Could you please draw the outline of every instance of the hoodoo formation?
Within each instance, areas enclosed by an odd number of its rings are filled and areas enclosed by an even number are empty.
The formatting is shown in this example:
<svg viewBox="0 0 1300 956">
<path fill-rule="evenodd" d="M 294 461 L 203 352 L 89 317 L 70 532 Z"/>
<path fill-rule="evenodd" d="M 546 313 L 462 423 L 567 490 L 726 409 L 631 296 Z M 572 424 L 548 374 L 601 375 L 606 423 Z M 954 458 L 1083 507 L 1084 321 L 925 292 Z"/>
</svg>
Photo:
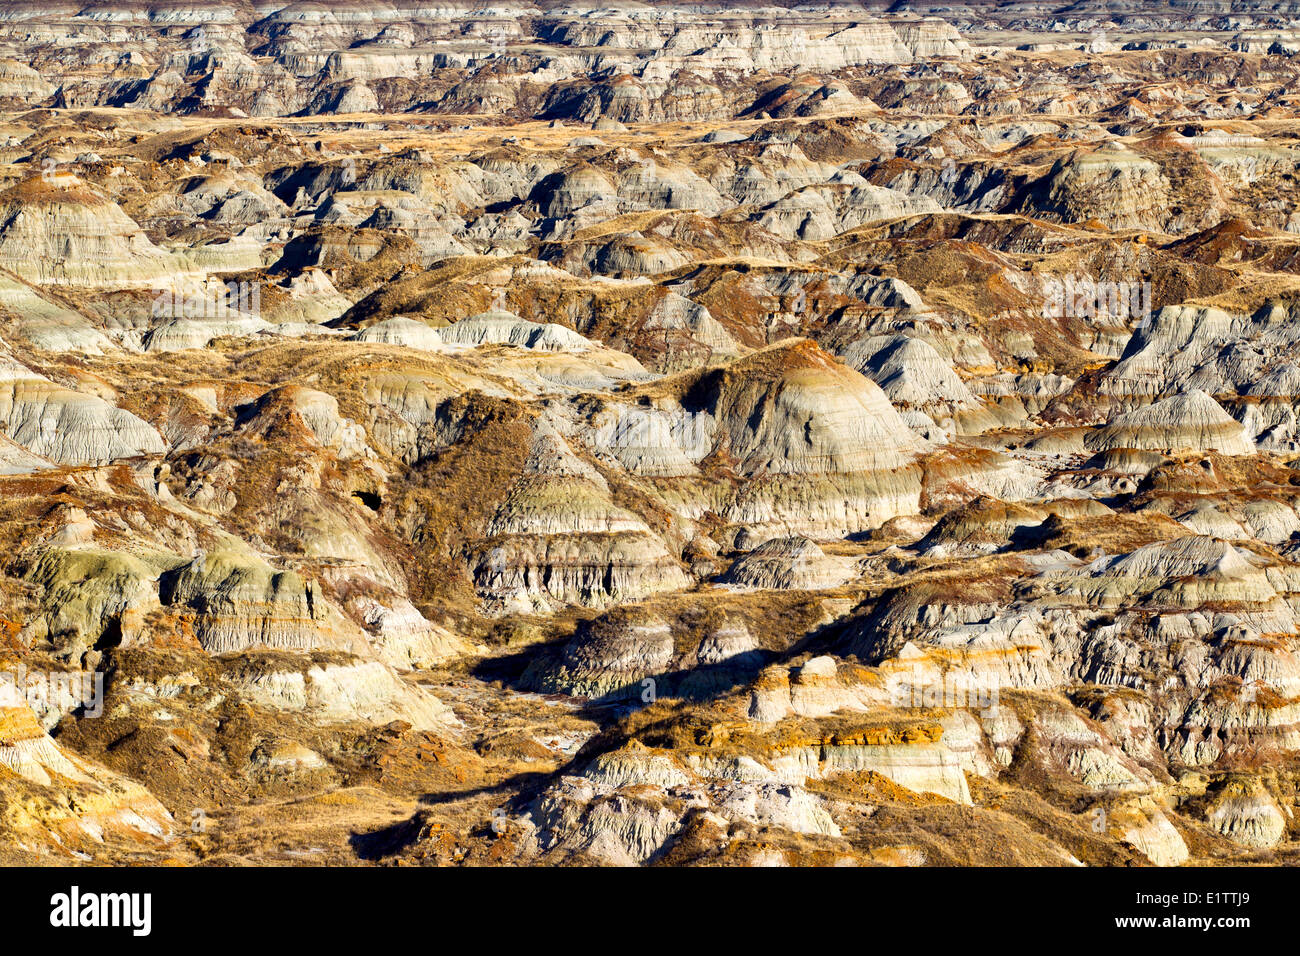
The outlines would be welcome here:
<svg viewBox="0 0 1300 956">
<path fill-rule="evenodd" d="M 1292 864 L 1300 854 L 1300 34 L 1284 4 L 1151 2 L 638 3 L 174 2 L 20 0 L 0 5 L 0 864 L 1077 865 Z"/>
</svg>

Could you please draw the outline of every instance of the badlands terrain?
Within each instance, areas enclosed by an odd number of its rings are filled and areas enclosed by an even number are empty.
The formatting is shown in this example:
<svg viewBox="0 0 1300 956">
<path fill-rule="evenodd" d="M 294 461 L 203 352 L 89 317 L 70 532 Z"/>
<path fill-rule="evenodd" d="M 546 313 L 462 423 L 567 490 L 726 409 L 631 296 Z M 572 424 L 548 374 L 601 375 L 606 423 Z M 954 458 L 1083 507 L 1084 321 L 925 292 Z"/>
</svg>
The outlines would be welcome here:
<svg viewBox="0 0 1300 956">
<path fill-rule="evenodd" d="M 219 865 L 1145 865 L 1287 863 L 1300 859 L 1300 28 L 1300 5 L 1274 2 L 706 4 L 227 3 L 31 0 L 0 5 L 0 862 Z"/>
</svg>

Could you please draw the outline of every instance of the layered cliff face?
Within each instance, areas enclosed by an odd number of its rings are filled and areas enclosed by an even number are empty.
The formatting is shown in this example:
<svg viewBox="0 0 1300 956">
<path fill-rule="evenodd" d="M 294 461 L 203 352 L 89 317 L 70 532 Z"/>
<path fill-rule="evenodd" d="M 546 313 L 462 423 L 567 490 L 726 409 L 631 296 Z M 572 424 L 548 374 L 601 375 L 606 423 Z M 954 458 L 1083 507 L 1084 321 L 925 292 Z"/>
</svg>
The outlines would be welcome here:
<svg viewBox="0 0 1300 956">
<path fill-rule="evenodd" d="M 179 277 L 180 265 L 151 243 L 137 224 L 114 203 L 88 187 L 70 173 L 60 171 L 52 175 L 25 179 L 0 195 L 0 265 L 32 284 L 119 288 L 162 288 Z"/>
<path fill-rule="evenodd" d="M 6 814 L 0 829 L 4 836 L 6 859 L 29 855 L 53 856 L 67 862 L 86 861 L 109 847 L 122 851 L 163 852 L 174 837 L 175 823 L 171 814 L 141 785 L 61 749 L 40 726 L 23 693 L 12 680 L 0 686 L 0 776 L 6 795 Z"/>
<path fill-rule="evenodd" d="M 63 4 L 32 1 L 0 9 L 0 847 L 5 862 L 689 864 L 1150 864 L 1284 862 L 1295 856 L 1300 739 L 1300 365 L 1295 359 L 1300 261 L 1297 45 L 1263 4 L 1235 3 L 1231 15 L 1188 5 L 1003 4 L 584 6 Z"/>
</svg>

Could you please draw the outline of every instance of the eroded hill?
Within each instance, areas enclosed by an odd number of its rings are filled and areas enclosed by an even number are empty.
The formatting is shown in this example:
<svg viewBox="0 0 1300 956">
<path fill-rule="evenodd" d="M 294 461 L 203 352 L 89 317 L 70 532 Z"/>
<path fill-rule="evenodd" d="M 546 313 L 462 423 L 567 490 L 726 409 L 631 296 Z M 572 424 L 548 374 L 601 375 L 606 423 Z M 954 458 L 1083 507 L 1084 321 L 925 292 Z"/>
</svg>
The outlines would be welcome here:
<svg viewBox="0 0 1300 956">
<path fill-rule="evenodd" d="M 1176 865 L 1294 860 L 1300 780 L 1300 365 L 1300 187 L 1299 44 L 1271 9 L 993 8 L 933 16 L 924 4 L 775 9 L 742 5 L 420 9 L 408 4 L 26 4 L 0 12 L 0 730 L 0 862 Z"/>
</svg>

